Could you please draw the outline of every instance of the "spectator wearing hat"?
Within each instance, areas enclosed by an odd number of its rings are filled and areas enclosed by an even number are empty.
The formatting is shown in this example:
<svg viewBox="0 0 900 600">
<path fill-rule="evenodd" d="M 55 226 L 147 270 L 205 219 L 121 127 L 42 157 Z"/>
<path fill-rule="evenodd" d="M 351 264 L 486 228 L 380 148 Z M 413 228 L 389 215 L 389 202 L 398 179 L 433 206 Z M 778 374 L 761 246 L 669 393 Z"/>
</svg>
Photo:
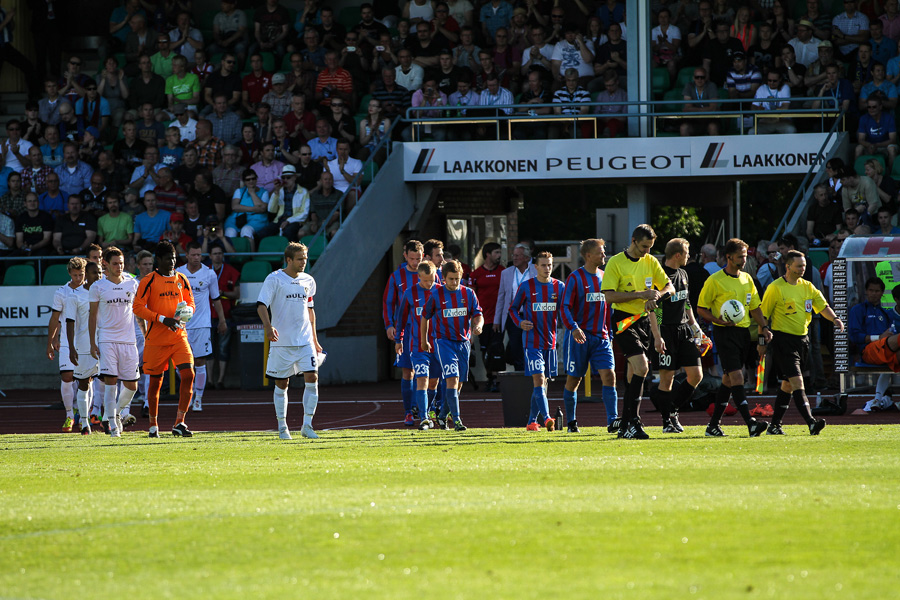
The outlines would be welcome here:
<svg viewBox="0 0 900 600">
<path fill-rule="evenodd" d="M 812 35 L 821 40 L 826 40 L 831 37 L 832 25 L 832 15 L 820 5 L 825 4 L 819 0 L 807 0 L 806 5 L 806 13 L 799 18 L 805 20 L 812 24 Z"/>
<path fill-rule="evenodd" d="M 817 49 L 818 57 L 815 61 L 811 63 L 807 69 L 804 78 L 804 83 L 808 91 L 808 95 L 813 95 L 817 87 L 824 83 L 826 76 L 825 70 L 828 65 L 835 64 L 833 44 L 828 39 L 820 42 Z"/>
<path fill-rule="evenodd" d="M 796 57 L 798 63 L 808 67 L 818 58 L 818 47 L 822 40 L 813 36 L 813 24 L 809 20 L 801 19 L 797 26 L 797 35 L 788 42 L 794 49 Z"/>
<path fill-rule="evenodd" d="M 281 73 L 274 73 L 271 78 L 271 89 L 262 97 L 262 103 L 270 105 L 270 113 L 273 119 L 281 119 L 291 111 L 291 103 L 292 97 L 287 88 L 285 75 Z"/>
<path fill-rule="evenodd" d="M 292 241 L 298 240 L 303 236 L 308 235 L 313 232 L 309 221 L 311 204 L 309 192 L 298 184 L 296 169 L 293 165 L 285 165 L 282 170 L 281 177 L 276 179 L 273 192 L 268 203 L 268 211 L 271 215 L 273 222 L 278 229 L 279 234 Z"/>
<path fill-rule="evenodd" d="M 170 222 L 169 229 L 163 234 L 163 238 L 173 244 L 178 254 L 186 254 L 186 246 L 194 240 L 184 231 L 184 214 L 177 212 L 170 215 Z"/>
</svg>

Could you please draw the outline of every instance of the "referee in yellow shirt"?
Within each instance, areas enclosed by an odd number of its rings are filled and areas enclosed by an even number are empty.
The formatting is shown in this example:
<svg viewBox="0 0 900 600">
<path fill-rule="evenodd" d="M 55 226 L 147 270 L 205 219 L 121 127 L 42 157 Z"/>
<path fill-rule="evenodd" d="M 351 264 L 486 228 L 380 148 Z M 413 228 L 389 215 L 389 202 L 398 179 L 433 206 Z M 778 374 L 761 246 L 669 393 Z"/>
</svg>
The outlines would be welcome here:
<svg viewBox="0 0 900 600">
<path fill-rule="evenodd" d="M 609 260 L 602 278 L 601 290 L 613 309 L 611 326 L 630 316 L 641 314 L 647 311 L 655 318 L 656 301 L 664 294 L 674 292 L 674 287 L 657 259 L 649 254 L 657 236 L 650 225 L 643 224 L 634 229 L 629 247 Z M 632 376 L 627 384 L 623 400 L 623 417 L 618 430 L 618 437 L 632 439 L 648 439 L 649 435 L 644 431 L 639 416 L 644 381 L 650 369 L 646 353 L 651 349 L 650 317 L 646 315 L 623 332 L 615 334 L 615 340 L 631 368 Z"/>
<path fill-rule="evenodd" d="M 811 435 L 818 435 L 826 423 L 824 419 L 815 420 L 812 416 L 802 377 L 803 370 L 808 367 L 809 349 L 808 328 L 814 311 L 821 314 L 843 331 L 844 325 L 831 308 L 820 291 L 810 282 L 802 278 L 806 268 L 806 258 L 800 251 L 792 250 L 785 253 L 786 274 L 767 287 L 761 305 L 762 314 L 769 319 L 773 331 L 772 356 L 776 372 L 783 379 L 777 395 L 773 419 L 767 430 L 768 435 L 783 435 L 782 420 L 790 404 L 791 397 L 808 426 Z M 765 345 L 759 345 L 759 352 L 761 357 L 766 353 Z"/>
<path fill-rule="evenodd" d="M 752 352 L 749 326 L 751 317 L 758 323 L 760 333 L 765 343 L 771 340 L 772 334 L 760 308 L 760 299 L 751 276 L 742 270 L 746 262 L 748 245 L 740 239 L 734 238 L 727 241 L 724 248 L 727 265 L 709 277 L 704 284 L 698 300 L 698 313 L 705 320 L 713 323 L 713 338 L 723 372 L 722 383 L 716 395 L 714 411 L 705 433 L 709 437 L 725 437 L 721 427 L 721 419 L 731 396 L 748 427 L 750 437 L 757 437 L 766 431 L 768 423 L 754 419 L 750 416 L 742 370 L 748 353 Z M 745 306 L 745 316 L 740 322 L 734 323 L 722 319 L 719 315 L 723 304 L 729 300 L 736 300 Z"/>
</svg>

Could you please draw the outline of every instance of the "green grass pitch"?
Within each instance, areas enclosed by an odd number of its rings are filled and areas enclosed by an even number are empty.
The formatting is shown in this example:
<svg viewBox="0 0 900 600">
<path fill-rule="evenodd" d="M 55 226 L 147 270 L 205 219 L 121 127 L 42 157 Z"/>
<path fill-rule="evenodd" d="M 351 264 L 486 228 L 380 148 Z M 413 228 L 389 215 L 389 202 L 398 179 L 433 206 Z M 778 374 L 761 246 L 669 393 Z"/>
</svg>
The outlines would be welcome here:
<svg viewBox="0 0 900 600">
<path fill-rule="evenodd" d="M 39 435 L 0 437 L 0 599 L 75 598 L 323 598 L 480 598 L 707 598 L 890 598 L 898 595 L 897 557 L 900 546 L 900 426 L 832 426 L 815 438 L 799 426 L 786 427 L 787 436 L 747 439 L 745 428 L 733 426 L 726 439 L 705 439 L 701 427 L 644 442 L 621 441 L 593 427 L 580 434 L 473 429 L 466 432 L 356 431 L 323 432 L 320 440 L 281 442 L 273 432 L 199 434 L 192 439 L 151 440 L 136 432 L 115 441 L 105 436 Z"/>
</svg>

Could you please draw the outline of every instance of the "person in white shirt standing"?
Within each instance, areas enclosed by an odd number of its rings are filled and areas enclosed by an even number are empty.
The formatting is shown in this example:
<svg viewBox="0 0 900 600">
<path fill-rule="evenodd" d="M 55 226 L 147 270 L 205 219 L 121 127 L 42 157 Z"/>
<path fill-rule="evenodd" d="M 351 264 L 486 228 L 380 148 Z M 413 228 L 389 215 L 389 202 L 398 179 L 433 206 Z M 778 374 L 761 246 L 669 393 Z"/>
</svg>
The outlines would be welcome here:
<svg viewBox="0 0 900 600">
<path fill-rule="evenodd" d="M 76 394 L 82 436 L 92 434 L 89 418 L 89 393 L 93 379 L 98 373 L 98 360 L 90 355 L 91 343 L 89 332 L 90 300 L 89 291 L 91 287 L 101 276 L 100 267 L 96 263 L 88 262 L 85 267 L 84 284 L 76 289 L 67 298 L 65 315 L 67 336 L 70 341 L 68 358 L 74 369 L 74 377 L 78 386 Z"/>
<path fill-rule="evenodd" d="M 220 296 L 217 277 L 214 271 L 201 262 L 202 257 L 201 246 L 198 242 L 191 242 L 187 245 L 186 264 L 176 269 L 186 277 L 190 283 L 195 302 L 195 310 L 192 318 L 186 325 L 188 339 L 194 358 L 194 366 L 195 372 L 193 392 L 193 411 L 198 412 L 202 411 L 202 403 L 207 377 L 206 359 L 212 355 L 211 334 L 211 320 L 210 301 L 214 305 L 218 319 L 218 331 L 221 336 L 228 331 Z"/>
<path fill-rule="evenodd" d="M 124 270 L 124 256 L 121 250 L 113 246 L 104 251 L 103 260 L 108 266 L 106 277 L 93 284 L 89 292 L 90 304 L 89 331 L 91 348 L 90 355 L 99 360 L 99 377 L 104 381 L 104 426 L 112 437 L 121 437 L 123 426 L 118 412 L 128 406 L 137 390 L 137 382 L 139 378 L 139 360 L 134 325 L 133 303 L 138 289 L 138 281 Z M 122 395 L 118 395 L 118 380 L 123 382 Z"/>
<path fill-rule="evenodd" d="M 51 314 L 48 326 L 48 337 L 46 354 L 49 360 L 53 360 L 58 354 L 62 401 L 67 413 L 62 432 L 71 432 L 74 422 L 73 402 L 76 386 L 73 379 L 74 365 L 70 362 L 69 353 L 69 341 L 65 327 L 59 323 L 64 314 L 69 296 L 83 284 L 86 260 L 81 257 L 73 257 L 69 261 L 67 266 L 70 282 L 58 288 L 55 293 L 51 305 Z"/>
<path fill-rule="evenodd" d="M 316 284 L 314 278 L 304 272 L 308 257 L 308 248 L 303 244 L 292 242 L 284 249 L 285 267 L 269 275 L 264 282 L 258 298 L 257 309 L 270 345 L 266 366 L 266 376 L 275 379 L 274 402 L 280 439 L 292 440 L 287 424 L 288 388 L 290 377 L 303 372 L 305 387 L 303 399 L 304 417 L 301 433 L 306 438 L 319 438 L 311 425 L 318 401 L 318 384 L 317 369 L 325 355 L 317 339 L 315 315 L 313 299 L 316 293 Z"/>
</svg>

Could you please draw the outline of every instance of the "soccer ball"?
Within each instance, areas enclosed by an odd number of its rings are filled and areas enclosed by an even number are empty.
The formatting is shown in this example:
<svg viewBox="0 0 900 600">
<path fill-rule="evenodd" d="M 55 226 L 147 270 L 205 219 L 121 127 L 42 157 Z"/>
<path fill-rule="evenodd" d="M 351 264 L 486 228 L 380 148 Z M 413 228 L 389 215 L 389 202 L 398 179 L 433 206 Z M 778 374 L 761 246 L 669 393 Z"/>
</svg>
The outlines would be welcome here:
<svg viewBox="0 0 900 600">
<path fill-rule="evenodd" d="M 731 299 L 722 304 L 720 311 L 720 316 L 723 320 L 737 324 L 743 320 L 745 316 L 745 309 L 743 304 L 736 300 Z"/>
<path fill-rule="evenodd" d="M 175 319 L 180 321 L 183 323 L 188 323 L 193 316 L 193 309 L 186 302 L 182 301 L 177 305 L 174 317 Z"/>
</svg>

